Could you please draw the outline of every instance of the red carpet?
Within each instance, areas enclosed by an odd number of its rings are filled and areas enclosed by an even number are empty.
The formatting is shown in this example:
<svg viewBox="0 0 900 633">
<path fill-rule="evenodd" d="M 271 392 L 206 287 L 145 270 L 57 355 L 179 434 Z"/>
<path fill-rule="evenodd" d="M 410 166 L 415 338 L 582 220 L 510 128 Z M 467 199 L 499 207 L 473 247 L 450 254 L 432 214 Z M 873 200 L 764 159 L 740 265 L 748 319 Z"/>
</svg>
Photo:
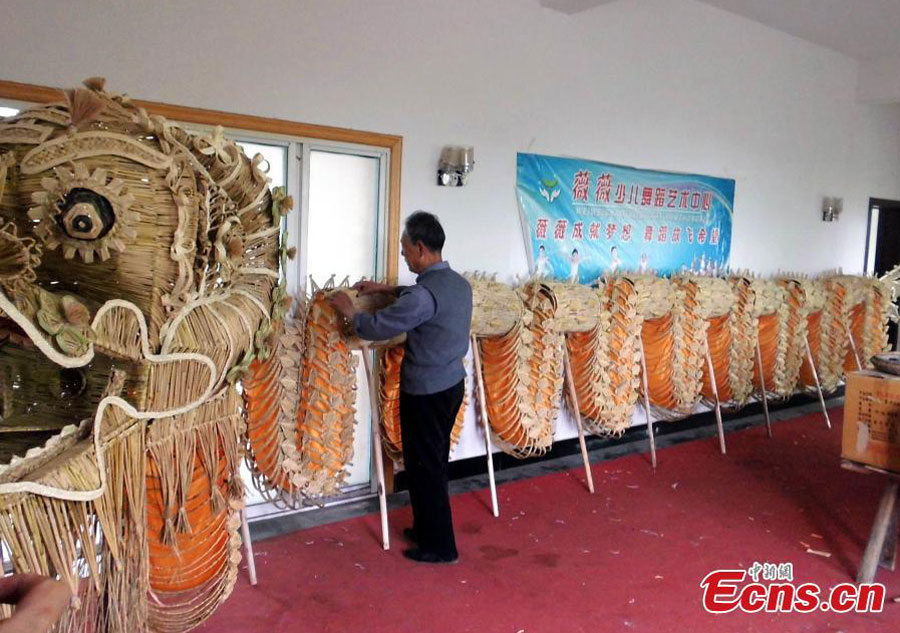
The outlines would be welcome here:
<svg viewBox="0 0 900 633">
<path fill-rule="evenodd" d="M 883 614 L 706 614 L 702 609 L 699 582 L 708 572 L 720 568 L 747 568 L 755 562 L 793 562 L 795 583 L 817 582 L 824 588 L 854 579 L 884 483 L 881 476 L 856 474 L 839 468 L 840 409 L 832 414 L 836 428 L 828 432 L 819 413 L 774 425 L 775 438 L 768 440 L 760 427 L 727 435 L 728 456 L 719 455 L 716 439 L 701 440 L 661 450 L 656 474 L 642 455 L 593 465 L 596 495 L 588 495 L 578 469 L 500 486 L 501 518 L 491 518 L 488 491 L 455 496 L 452 500 L 461 560 L 456 566 L 422 566 L 403 559 L 400 532 L 410 521 L 409 508 L 391 513 L 392 550 L 381 551 L 378 514 L 256 543 L 259 586 L 249 587 L 244 566 L 233 595 L 201 630 L 213 633 L 257 631 L 438 633 L 651 632 L 897 631 L 900 626 L 900 605 L 890 600 L 900 594 L 900 573 L 880 570 L 876 579 L 888 588 Z M 833 554 L 828 558 L 807 554 L 805 545 Z"/>
</svg>

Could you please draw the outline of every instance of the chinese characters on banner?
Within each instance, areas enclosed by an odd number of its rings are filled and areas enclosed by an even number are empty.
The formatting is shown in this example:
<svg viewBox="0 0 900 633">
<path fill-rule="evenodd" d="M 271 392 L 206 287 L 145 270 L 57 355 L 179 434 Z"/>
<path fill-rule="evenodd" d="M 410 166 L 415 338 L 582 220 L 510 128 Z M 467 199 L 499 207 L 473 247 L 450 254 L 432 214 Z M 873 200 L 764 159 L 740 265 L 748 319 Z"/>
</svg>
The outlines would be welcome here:
<svg viewBox="0 0 900 633">
<path fill-rule="evenodd" d="M 727 267 L 729 258 L 735 181 L 729 179 L 637 169 L 593 161 L 519 153 L 517 157 L 517 194 L 531 269 L 538 274 L 564 280 L 592 283 L 600 276 L 624 271 L 653 272 L 663 275 L 684 271 L 713 274 Z"/>
</svg>

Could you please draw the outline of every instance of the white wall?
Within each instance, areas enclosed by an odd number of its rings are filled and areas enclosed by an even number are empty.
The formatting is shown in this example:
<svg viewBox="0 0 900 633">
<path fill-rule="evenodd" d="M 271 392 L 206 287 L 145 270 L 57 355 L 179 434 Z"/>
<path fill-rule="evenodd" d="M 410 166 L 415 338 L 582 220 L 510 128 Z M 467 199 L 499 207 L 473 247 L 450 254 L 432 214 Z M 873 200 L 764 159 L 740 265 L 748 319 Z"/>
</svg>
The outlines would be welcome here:
<svg viewBox="0 0 900 633">
<path fill-rule="evenodd" d="M 900 102 L 900 56 L 880 57 L 860 64 L 857 91 L 858 100 L 865 102 L 896 103 Z"/>
<path fill-rule="evenodd" d="M 643 167 L 717 175 L 737 180 L 732 265 L 770 273 L 780 268 L 811 272 L 837 266 L 853 272 L 862 268 L 868 196 L 900 199 L 900 107 L 856 103 L 857 65 L 849 58 L 692 0 L 620 0 L 571 17 L 538 7 L 537 0 L 286 0 L 266 2 L 131 2 L 6 0 L 0 30 L 0 78 L 67 87 L 90 75 L 106 75 L 109 88 L 153 100 L 403 135 L 403 213 L 422 207 L 439 213 L 450 236 L 446 255 L 458 269 L 495 271 L 508 278 L 527 269 L 514 196 L 516 150 L 576 156 Z M 468 144 L 476 147 L 476 168 L 466 188 L 441 188 L 434 185 L 437 157 L 443 144 Z M 844 214 L 836 224 L 818 221 L 822 195 L 844 196 Z M 480 445 L 471 419 L 458 457 L 477 453 Z"/>
</svg>

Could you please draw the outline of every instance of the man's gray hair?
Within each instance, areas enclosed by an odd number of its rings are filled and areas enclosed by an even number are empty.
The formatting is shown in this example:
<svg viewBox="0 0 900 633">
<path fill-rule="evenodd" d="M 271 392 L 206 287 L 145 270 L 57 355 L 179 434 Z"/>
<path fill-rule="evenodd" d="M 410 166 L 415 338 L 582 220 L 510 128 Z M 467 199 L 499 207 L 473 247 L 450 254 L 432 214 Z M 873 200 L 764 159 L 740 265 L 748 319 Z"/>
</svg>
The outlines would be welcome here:
<svg viewBox="0 0 900 633">
<path fill-rule="evenodd" d="M 428 249 L 433 252 L 441 252 L 445 241 L 445 233 L 436 215 L 422 210 L 417 210 L 408 217 L 405 222 L 405 232 L 411 243 L 414 244 L 420 242 Z"/>
</svg>

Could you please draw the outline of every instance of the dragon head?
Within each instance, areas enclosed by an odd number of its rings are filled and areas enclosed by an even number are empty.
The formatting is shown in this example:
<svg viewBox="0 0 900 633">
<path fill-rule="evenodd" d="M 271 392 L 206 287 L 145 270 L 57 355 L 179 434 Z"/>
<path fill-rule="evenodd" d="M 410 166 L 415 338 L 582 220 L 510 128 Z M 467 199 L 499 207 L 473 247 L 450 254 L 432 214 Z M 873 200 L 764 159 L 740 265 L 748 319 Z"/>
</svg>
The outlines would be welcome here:
<svg viewBox="0 0 900 633">
<path fill-rule="evenodd" d="M 64 92 L 61 101 L 27 109 L 0 123 L 0 485 L 22 479 L 89 433 L 103 400 L 110 397 L 129 418 L 148 419 L 195 407 L 249 362 L 265 339 L 258 332 L 271 324 L 273 303 L 280 305 L 278 215 L 291 201 L 270 191 L 258 157 L 250 161 L 218 128 L 210 134 L 194 134 L 133 104 L 127 96 L 105 92 L 103 79 L 88 79 L 81 88 Z"/>
</svg>

